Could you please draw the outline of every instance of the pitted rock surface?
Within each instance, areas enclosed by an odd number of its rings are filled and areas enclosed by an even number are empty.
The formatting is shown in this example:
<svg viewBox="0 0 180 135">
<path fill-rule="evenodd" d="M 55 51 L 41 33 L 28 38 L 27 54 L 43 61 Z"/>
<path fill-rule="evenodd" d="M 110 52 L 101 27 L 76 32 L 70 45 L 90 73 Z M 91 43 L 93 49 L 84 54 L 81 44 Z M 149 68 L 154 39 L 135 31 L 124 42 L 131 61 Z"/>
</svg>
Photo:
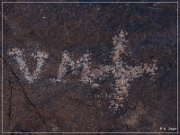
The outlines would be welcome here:
<svg viewBox="0 0 180 135">
<path fill-rule="evenodd" d="M 177 5 L 172 3 L 141 3 L 137 4 L 133 3 L 55 3 L 23 3 L 19 4 L 13 3 L 3 3 L 3 59 L 3 88 L 3 128 L 5 132 L 164 132 L 176 132 L 177 124 Z"/>
</svg>

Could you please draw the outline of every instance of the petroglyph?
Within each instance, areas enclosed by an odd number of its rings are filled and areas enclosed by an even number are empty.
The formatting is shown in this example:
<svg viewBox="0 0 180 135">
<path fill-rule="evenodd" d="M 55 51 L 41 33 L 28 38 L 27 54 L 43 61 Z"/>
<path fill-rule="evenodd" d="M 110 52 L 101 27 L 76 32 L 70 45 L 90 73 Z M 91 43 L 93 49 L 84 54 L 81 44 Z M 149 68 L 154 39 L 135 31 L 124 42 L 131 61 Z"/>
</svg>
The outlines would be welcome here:
<svg viewBox="0 0 180 135">
<path fill-rule="evenodd" d="M 90 55 L 89 53 L 83 54 L 83 55 L 80 59 L 76 60 L 76 61 L 72 59 L 73 57 L 73 55 L 69 53 L 71 52 L 65 51 L 62 53 L 62 60 L 60 65 L 59 68 L 57 75 L 57 79 L 53 79 L 50 81 L 57 82 L 66 82 L 66 80 L 62 78 L 68 73 L 68 68 L 71 68 L 72 74 L 76 75 L 80 74 L 80 70 L 82 75 L 82 80 L 84 80 L 84 82 L 90 81 L 87 76 L 90 71 L 90 67 L 91 63 L 90 61 L 91 57 L 90 59 Z"/>
<path fill-rule="evenodd" d="M 155 75 L 155 70 L 157 70 L 158 69 L 156 65 L 156 60 L 153 61 L 153 64 L 146 64 L 148 63 L 142 64 L 141 62 L 140 66 L 134 66 L 136 67 L 128 66 L 122 59 L 122 55 L 124 54 L 128 55 L 128 52 L 125 52 L 126 45 L 128 41 L 124 37 L 128 34 L 122 31 L 121 32 L 118 36 L 114 36 L 113 39 L 114 51 L 113 49 L 112 55 L 113 63 L 113 67 L 111 67 L 112 71 L 112 73 L 114 76 L 116 80 L 115 81 L 113 97 L 114 97 L 114 101 L 113 99 L 111 102 L 110 108 L 111 107 L 118 109 L 120 105 L 122 108 L 123 104 L 122 103 L 124 100 L 128 95 L 128 89 L 130 85 L 130 82 L 146 73 L 151 75 Z"/>
<path fill-rule="evenodd" d="M 22 50 L 21 50 L 17 48 L 13 48 L 15 49 L 11 49 L 13 50 L 9 52 L 9 55 L 13 55 L 15 60 L 16 60 L 19 65 L 19 68 L 22 73 L 27 81 L 30 83 L 33 83 L 34 81 L 34 80 L 38 79 L 38 75 L 41 73 L 41 69 L 45 62 L 45 60 L 48 56 L 48 54 L 44 52 L 37 51 L 37 52 L 35 55 L 33 52 L 32 57 L 35 59 L 37 59 L 37 65 L 35 70 L 32 75 L 29 71 L 29 67 L 28 69 L 25 58 L 23 54 Z"/>
<path fill-rule="evenodd" d="M 126 52 L 126 49 L 128 41 L 126 38 L 127 33 L 121 31 L 119 35 L 115 35 L 112 39 L 113 47 L 112 54 L 111 52 L 112 65 L 99 65 L 98 68 L 92 68 L 91 56 L 92 55 L 88 52 L 82 55 L 79 59 L 75 59 L 74 54 L 67 51 L 67 50 L 62 53 L 62 58 L 57 74 L 57 78 L 55 79 L 50 79 L 51 81 L 56 83 L 57 82 L 66 83 L 67 79 L 65 77 L 67 74 L 78 75 L 81 77 L 78 81 L 83 83 L 84 84 L 88 84 L 93 88 L 99 88 L 104 84 L 102 84 L 96 81 L 98 80 L 102 80 L 106 78 L 110 76 L 114 76 L 115 83 L 110 82 L 111 88 L 112 88 L 112 92 L 111 96 L 113 100 L 110 101 L 110 105 L 109 108 L 114 108 L 112 109 L 116 110 L 120 107 L 124 107 L 123 106 L 124 99 L 128 96 L 128 90 L 131 82 L 135 79 L 141 76 L 145 73 L 150 75 L 151 76 L 155 75 L 155 71 L 158 69 L 156 65 L 156 60 L 153 60 L 151 64 L 145 63 L 143 64 L 141 63 L 137 66 L 132 67 L 132 66 L 127 65 L 125 61 L 123 61 L 123 55 L 129 55 L 129 52 Z M 46 58 L 48 57 L 48 54 L 39 51 L 35 54 L 31 54 L 36 60 L 37 58 L 37 65 L 36 69 L 32 75 L 30 74 L 24 58 L 24 56 L 21 50 L 16 48 L 14 48 L 10 53 L 9 51 L 9 55 L 14 55 L 17 62 L 21 71 L 24 75 L 25 78 L 29 83 L 33 83 L 34 80 L 37 79 Z"/>
</svg>

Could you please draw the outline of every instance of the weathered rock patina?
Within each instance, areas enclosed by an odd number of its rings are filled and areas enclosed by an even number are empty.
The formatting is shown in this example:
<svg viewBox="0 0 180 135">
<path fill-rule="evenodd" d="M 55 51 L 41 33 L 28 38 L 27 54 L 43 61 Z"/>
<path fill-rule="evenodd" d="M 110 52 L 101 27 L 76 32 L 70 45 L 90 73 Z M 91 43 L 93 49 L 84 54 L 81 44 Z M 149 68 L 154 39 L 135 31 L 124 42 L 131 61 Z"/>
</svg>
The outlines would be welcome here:
<svg viewBox="0 0 180 135">
<path fill-rule="evenodd" d="M 176 3 L 104 3 L 38 3 L 34 4 L 26 3 L 17 4 L 13 3 L 3 3 L 3 10 L 3 85 L 3 128 L 5 132 L 175 132 L 177 125 L 177 7 Z"/>
</svg>

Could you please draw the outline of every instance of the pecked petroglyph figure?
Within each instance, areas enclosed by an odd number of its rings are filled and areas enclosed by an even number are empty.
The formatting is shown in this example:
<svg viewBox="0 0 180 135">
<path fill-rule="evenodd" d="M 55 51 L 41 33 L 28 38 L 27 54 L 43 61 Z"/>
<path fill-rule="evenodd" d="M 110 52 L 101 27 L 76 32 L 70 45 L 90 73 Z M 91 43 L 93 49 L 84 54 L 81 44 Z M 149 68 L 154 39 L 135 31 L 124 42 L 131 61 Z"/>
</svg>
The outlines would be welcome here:
<svg viewBox="0 0 180 135">
<path fill-rule="evenodd" d="M 19 66 L 20 71 L 21 71 L 24 76 L 24 77 L 28 82 L 29 83 L 33 83 L 34 81 L 34 80 L 38 79 L 38 75 L 41 73 L 41 69 L 44 64 L 45 60 L 46 58 L 47 60 L 48 55 L 47 53 L 39 51 L 37 51 L 35 55 L 33 52 L 32 57 L 35 59 L 37 59 L 37 65 L 35 71 L 31 74 L 29 71 L 29 69 L 26 63 L 25 57 L 24 56 L 22 50 L 18 49 L 19 48 L 14 48 L 10 53 L 9 51 L 9 55 L 13 55 L 15 60 L 16 60 Z"/>
<path fill-rule="evenodd" d="M 116 110 L 120 107 L 123 107 L 123 103 L 124 99 L 128 96 L 128 90 L 131 82 L 135 79 L 143 75 L 144 74 L 150 74 L 148 75 L 153 76 L 155 75 L 155 71 L 158 69 L 156 65 L 156 60 L 153 60 L 151 64 L 146 63 L 142 63 L 138 65 L 133 67 L 128 65 L 123 61 L 122 56 L 124 54 L 128 55 L 128 52 L 126 52 L 126 47 L 128 40 L 126 40 L 126 35 L 128 34 L 122 31 L 117 35 L 116 35 L 112 38 L 113 44 L 113 49 L 111 53 L 112 65 L 101 65 L 100 64 L 98 68 L 92 68 L 91 58 L 91 54 L 88 52 L 82 55 L 79 59 L 75 60 L 72 58 L 74 58 L 72 53 L 68 52 L 67 50 L 62 53 L 62 59 L 60 62 L 59 69 L 58 67 L 57 77 L 55 78 L 50 79 L 51 82 L 56 83 L 60 82 L 62 83 L 66 83 L 66 81 L 65 77 L 68 71 L 68 68 L 71 68 L 71 74 L 78 75 L 80 76 L 79 82 L 81 82 L 85 84 L 89 84 L 92 88 L 96 88 L 97 89 L 104 85 L 96 81 L 97 79 L 102 80 L 110 75 L 114 76 L 115 81 L 114 83 L 110 83 L 112 89 L 112 93 L 111 95 L 114 99 L 110 101 L 110 105 L 109 108 L 114 108 L 112 109 Z M 37 65 L 35 71 L 31 74 L 26 64 L 25 56 L 23 55 L 23 51 L 17 48 L 13 48 L 8 54 L 13 56 L 19 66 L 19 69 L 24 76 L 28 83 L 32 83 L 36 80 L 37 80 L 40 73 L 41 73 L 41 69 L 45 63 L 45 59 L 49 58 L 48 57 L 48 54 L 44 52 L 39 51 L 38 50 L 36 54 L 32 54 L 32 58 L 37 59 Z"/>
</svg>

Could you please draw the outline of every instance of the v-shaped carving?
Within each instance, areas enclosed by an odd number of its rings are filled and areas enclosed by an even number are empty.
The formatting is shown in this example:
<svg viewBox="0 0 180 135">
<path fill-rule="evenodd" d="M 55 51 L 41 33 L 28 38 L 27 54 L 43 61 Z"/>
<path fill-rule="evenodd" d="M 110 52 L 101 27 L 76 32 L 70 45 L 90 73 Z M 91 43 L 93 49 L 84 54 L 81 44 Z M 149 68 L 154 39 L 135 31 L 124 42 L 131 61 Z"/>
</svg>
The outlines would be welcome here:
<svg viewBox="0 0 180 135">
<path fill-rule="evenodd" d="M 35 79 L 37 79 L 39 74 L 40 74 L 42 66 L 44 65 L 45 60 L 48 56 L 48 54 L 44 52 L 39 51 L 38 50 L 36 54 L 32 54 L 32 57 L 34 57 L 34 59 L 37 59 L 37 63 L 35 71 L 31 74 L 29 71 L 29 69 L 26 63 L 26 61 L 24 57 L 23 53 L 20 49 L 16 48 L 13 49 L 13 50 L 9 52 L 9 55 L 14 55 L 14 59 L 16 60 L 19 65 L 19 68 L 20 70 L 23 74 L 25 78 L 29 83 L 33 83 Z"/>
</svg>

